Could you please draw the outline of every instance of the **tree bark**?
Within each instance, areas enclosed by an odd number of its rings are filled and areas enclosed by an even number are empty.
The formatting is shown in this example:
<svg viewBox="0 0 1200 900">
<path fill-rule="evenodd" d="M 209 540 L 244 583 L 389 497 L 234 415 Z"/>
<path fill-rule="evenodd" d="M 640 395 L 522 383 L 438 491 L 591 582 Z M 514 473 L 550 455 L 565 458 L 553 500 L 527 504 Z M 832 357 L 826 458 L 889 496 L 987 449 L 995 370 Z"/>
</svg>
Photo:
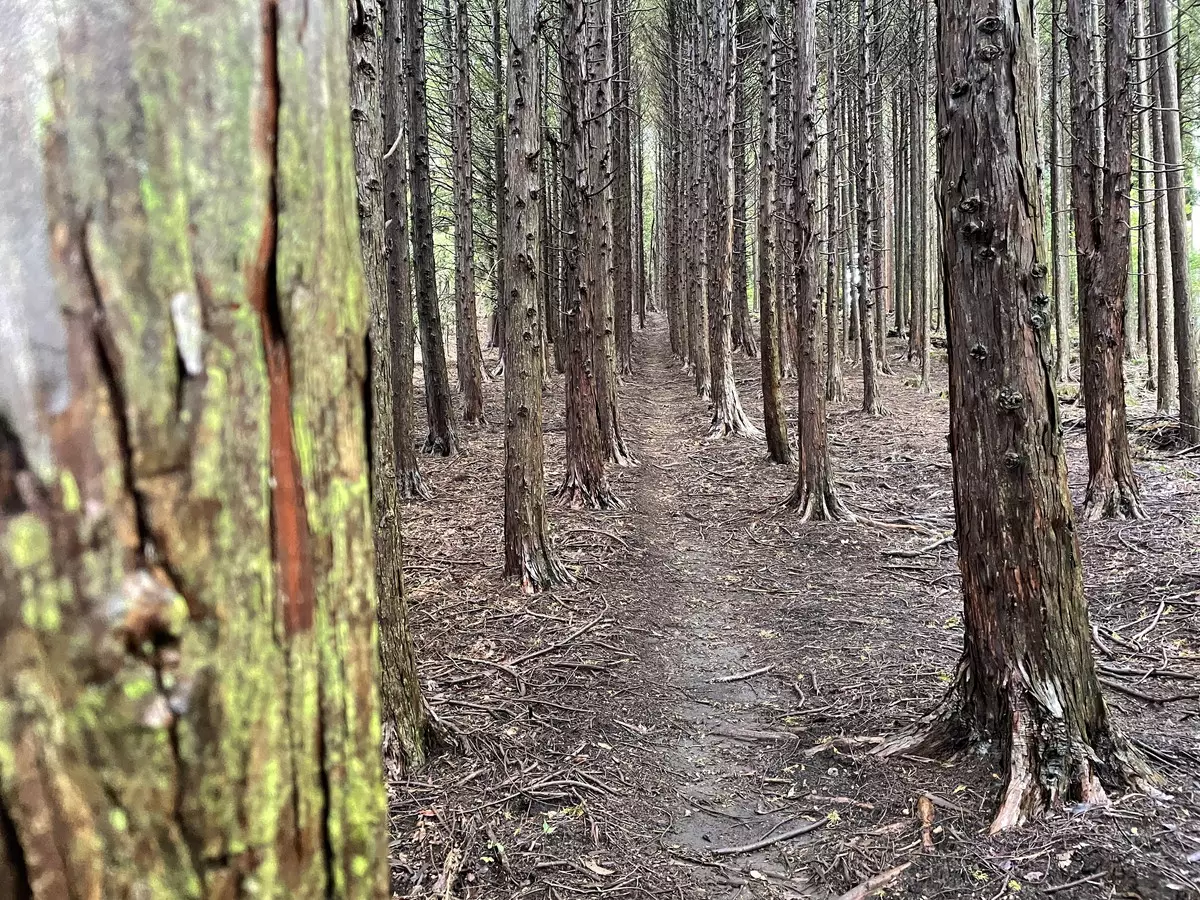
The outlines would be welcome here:
<svg viewBox="0 0 1200 900">
<path fill-rule="evenodd" d="M 1085 518 L 1143 518 L 1127 435 L 1123 365 L 1125 314 L 1130 248 L 1129 222 L 1131 169 L 1130 20 L 1128 0 L 1105 0 L 1104 95 L 1103 115 L 1092 67 L 1091 22 L 1095 20 L 1094 0 L 1067 0 L 1068 54 L 1072 75 L 1073 191 L 1077 269 L 1082 308 L 1080 350 L 1087 433 L 1089 479 L 1085 504 Z"/>
<path fill-rule="evenodd" d="M 816 44 L 817 18 L 816 0 L 794 0 L 793 39 L 794 47 L 792 141 L 797 166 L 791 213 L 795 246 L 798 331 L 797 375 L 798 389 L 798 480 L 787 505 L 797 510 L 802 521 L 853 520 L 836 493 L 827 443 L 822 357 L 821 310 L 816 256 L 817 230 L 816 216 L 817 88 Z"/>
<path fill-rule="evenodd" d="M 463 424 L 479 424 L 485 420 L 483 394 L 484 371 L 479 335 L 474 260 L 473 172 L 470 105 L 471 89 L 470 78 L 469 9 L 467 0 L 454 0 L 452 25 L 453 67 L 452 148 L 454 179 L 456 340 L 458 385 L 463 399 Z"/>
<path fill-rule="evenodd" d="M 612 181 L 614 188 L 614 294 L 617 374 L 623 375 L 632 373 L 632 340 L 634 296 L 634 260 L 632 243 L 633 221 L 630 74 L 632 66 L 628 14 L 622 0 L 616 0 L 618 8 L 614 17 L 612 41 L 614 61 L 612 104 L 612 135 L 614 166 Z"/>
<path fill-rule="evenodd" d="M 14 897 L 241 897 L 338 898 L 382 898 L 387 892 L 387 840 L 377 692 L 378 656 L 367 440 L 367 317 L 356 214 L 346 5 L 329 0 L 316 4 L 237 0 L 166 6 L 151 16 L 130 16 L 91 0 L 42 4 L 21 0 L 0 12 L 0 89 L 7 118 L 0 135 L 0 252 L 7 279 L 0 303 L 0 485 L 0 740 L 5 761 L 0 787 L 0 882 Z"/>
<path fill-rule="evenodd" d="M 1191 305 L 1190 276 L 1186 227 L 1184 213 L 1185 191 L 1175 47 L 1166 0 L 1150 0 L 1151 31 L 1156 35 L 1157 56 L 1155 63 L 1163 137 L 1163 165 L 1165 169 L 1167 222 L 1169 234 L 1174 318 L 1174 342 L 1177 371 L 1180 422 L 1186 442 L 1193 443 L 1200 434 L 1200 372 L 1197 368 L 1196 330 Z"/>
<path fill-rule="evenodd" d="M 410 147 L 412 233 L 417 315 L 419 325 L 428 430 L 423 452 L 449 457 L 458 451 L 458 439 L 454 428 L 452 399 L 445 353 L 437 288 L 434 249 L 424 30 L 424 0 L 402 0 L 407 54 L 407 85 Z"/>
<path fill-rule="evenodd" d="M 504 253 L 507 282 L 505 397 L 506 413 L 504 498 L 505 575 L 519 579 L 528 592 L 574 581 L 559 560 L 549 538 L 544 499 L 544 446 L 542 427 L 541 329 L 537 296 L 540 243 L 539 189 L 541 144 L 540 62 L 537 38 L 538 0 L 507 0 L 507 23 L 509 39 L 508 79 L 506 203 Z"/>
<path fill-rule="evenodd" d="M 776 171 L 777 93 L 776 61 L 778 50 L 776 0 L 765 0 L 762 16 L 761 118 L 757 229 L 758 278 L 757 289 L 760 322 L 761 376 L 763 399 L 763 420 L 769 458 L 776 463 L 791 464 L 792 455 L 788 439 L 786 413 L 782 397 L 779 337 L 777 320 L 776 224 L 776 201 L 778 176 Z"/>
<path fill-rule="evenodd" d="M 939 5 L 938 110 L 943 262 L 948 310 L 952 457 L 959 560 L 964 596 L 965 646 L 954 687 L 919 739 L 896 741 L 884 751 L 996 742 L 1006 759 L 1006 789 L 991 831 L 1013 827 L 1060 801 L 1101 801 L 1105 789 L 1140 782 L 1145 773 L 1111 723 L 1096 676 L 1052 370 L 1045 287 L 1044 223 L 1035 138 L 1038 111 L 1035 24 L 1031 0 L 959 0 Z"/>
</svg>

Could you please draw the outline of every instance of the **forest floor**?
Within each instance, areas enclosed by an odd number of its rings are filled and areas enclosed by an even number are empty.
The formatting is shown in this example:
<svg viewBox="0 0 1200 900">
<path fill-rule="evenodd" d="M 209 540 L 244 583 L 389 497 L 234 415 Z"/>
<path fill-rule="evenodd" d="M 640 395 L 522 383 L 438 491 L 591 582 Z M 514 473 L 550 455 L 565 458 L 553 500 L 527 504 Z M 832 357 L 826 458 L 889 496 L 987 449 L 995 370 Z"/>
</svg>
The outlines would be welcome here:
<svg viewBox="0 0 1200 900">
<path fill-rule="evenodd" d="M 1106 809 L 1055 810 L 1043 821 L 993 838 L 986 835 L 1001 783 L 994 758 L 880 758 L 870 752 L 881 737 L 901 731 L 937 703 L 962 648 L 961 601 L 953 542 L 944 355 L 935 351 L 935 396 L 922 395 L 897 343 L 891 356 L 896 375 L 882 377 L 889 415 L 871 419 L 857 411 L 861 377 L 846 368 L 847 402 L 829 405 L 831 448 L 843 497 L 856 512 L 900 527 L 800 523 L 779 504 L 793 486 L 794 470 L 769 463 L 761 439 L 707 440 L 708 410 L 668 351 L 661 322 L 635 335 L 635 371 L 621 388 L 624 428 L 638 463 L 611 476 L 625 509 L 601 512 L 550 507 L 553 535 L 579 584 L 530 597 L 502 578 L 502 378 L 488 385 L 489 426 L 463 432 L 463 455 L 421 461 L 435 499 L 406 506 L 406 562 L 423 682 L 432 707 L 457 745 L 414 776 L 391 779 L 393 887 L 397 895 L 471 898 L 838 898 L 901 866 L 884 887 L 886 897 L 1168 898 L 1200 895 L 1200 463 L 1200 458 L 1156 448 L 1153 410 L 1134 405 L 1131 421 L 1148 521 L 1081 525 L 1087 590 L 1108 702 L 1121 726 L 1164 775 L 1167 801 L 1124 795 Z M 547 391 L 547 490 L 552 492 L 563 472 L 562 384 L 557 375 Z M 1071 483 L 1078 503 L 1087 467 L 1078 410 L 1066 405 Z M 758 361 L 737 357 L 743 405 L 759 420 Z M 918 807 L 933 810 L 932 850 L 924 851 Z M 794 380 L 784 386 L 794 408 Z"/>
</svg>

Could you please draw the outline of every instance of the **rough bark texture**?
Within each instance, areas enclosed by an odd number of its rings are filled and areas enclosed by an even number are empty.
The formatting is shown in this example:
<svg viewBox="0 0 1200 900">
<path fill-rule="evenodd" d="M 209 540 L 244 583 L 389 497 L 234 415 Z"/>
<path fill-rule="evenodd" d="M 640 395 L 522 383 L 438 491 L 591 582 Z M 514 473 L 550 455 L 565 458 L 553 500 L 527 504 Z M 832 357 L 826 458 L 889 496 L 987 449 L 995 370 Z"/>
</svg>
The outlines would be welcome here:
<svg viewBox="0 0 1200 900">
<path fill-rule="evenodd" d="M 148 7 L 77 0 L 56 4 L 6 3 L 0 42 L 0 76 L 10 117 L 0 135 L 0 258 L 17 257 L 0 304 L 0 365 L 18 374 L 0 381 L 0 440 L 16 492 L 0 512 L 0 821 L 6 834 L 0 879 L 16 895 L 43 898 L 383 898 L 387 889 L 386 820 L 380 756 L 374 575 L 365 417 L 367 308 L 362 282 L 352 160 L 346 6 L 335 0 L 310 3 L 232 0 Z"/>
<path fill-rule="evenodd" d="M 1185 440 L 1193 444 L 1200 434 L 1200 371 L 1197 367 L 1196 329 L 1191 301 L 1190 275 L 1184 205 L 1186 196 L 1181 139 L 1175 44 L 1166 0 L 1150 0 L 1151 31 L 1156 35 L 1156 77 L 1163 142 L 1162 164 L 1165 169 L 1167 222 L 1169 235 L 1174 318 L 1174 342 L 1177 371 L 1180 422 L 1185 432 Z"/>
<path fill-rule="evenodd" d="M 383 0 L 384 35 L 382 49 L 383 92 L 382 96 L 383 143 L 387 148 L 383 156 L 384 236 L 389 314 L 395 334 L 394 398 L 393 402 L 398 485 L 401 496 L 407 499 L 429 499 L 429 490 L 419 470 L 413 431 L 413 377 L 415 345 L 408 207 L 407 126 L 404 114 L 404 88 L 403 18 L 399 0 Z"/>
<path fill-rule="evenodd" d="M 474 225 L 473 206 L 474 186 L 471 138 L 469 12 L 467 0 L 454 0 L 452 24 L 453 64 L 452 141 L 453 168 L 455 275 L 457 378 L 463 401 L 463 420 L 465 424 L 478 424 L 484 420 L 482 384 L 484 380 L 483 360 L 480 346 L 474 264 Z"/>
<path fill-rule="evenodd" d="M 798 386 L 798 480 L 788 505 L 798 510 L 802 521 L 852 519 L 837 496 L 828 452 L 822 360 L 821 307 L 816 255 L 817 231 L 816 191 L 817 133 L 816 0 L 795 0 L 792 38 L 795 54 L 792 87 L 794 101 L 792 122 L 793 144 L 797 164 L 792 208 L 798 326 L 797 382 Z"/>
<path fill-rule="evenodd" d="M 368 384 L 370 495 L 374 533 L 376 587 L 380 636 L 380 697 L 387 738 L 394 741 L 404 770 L 421 766 L 425 757 L 426 719 L 409 628 L 402 567 L 402 544 L 394 398 L 398 338 L 389 302 L 384 251 L 384 211 L 382 165 L 383 143 L 380 40 L 383 34 L 382 11 L 377 0 L 349 0 L 348 11 L 350 26 L 350 105 L 364 285 L 369 315 L 367 343 L 369 370 Z"/>
<path fill-rule="evenodd" d="M 778 339 L 775 205 L 778 179 L 776 170 L 777 94 L 776 60 L 778 51 L 776 0 L 766 0 L 763 13 L 761 82 L 762 86 L 757 228 L 758 275 L 757 292 L 760 314 L 761 374 L 763 400 L 763 419 L 769 458 L 779 464 L 790 464 L 792 459 L 781 387 L 780 351 Z"/>
<path fill-rule="evenodd" d="M 407 53 L 407 90 L 409 123 L 412 218 L 412 236 L 417 308 L 424 379 L 428 432 L 423 452 L 447 457 L 457 452 L 458 446 L 437 290 L 434 245 L 424 29 L 424 0 L 400 0 L 404 11 L 404 30 Z"/>
<path fill-rule="evenodd" d="M 938 102 L 944 286 L 948 312 L 952 452 L 958 547 L 964 594 L 965 647 L 955 684 L 921 741 L 898 741 L 887 750 L 904 746 L 996 742 L 1006 757 L 1006 788 L 992 831 L 1015 826 L 1057 801 L 1099 801 L 1105 788 L 1127 784 L 1131 777 L 1129 750 L 1114 733 L 1096 676 L 1051 363 L 1042 203 L 1038 172 L 1035 20 L 1031 0 L 962 0 L 939 6 Z"/>
<path fill-rule="evenodd" d="M 540 590 L 572 580 L 558 559 L 549 539 L 544 500 L 544 445 L 542 431 L 542 357 L 537 288 L 540 247 L 539 173 L 541 144 L 539 56 L 536 34 L 539 0 L 509 0 L 507 20 L 509 40 L 507 134 L 507 178 L 504 252 L 507 280 L 505 396 L 506 414 L 504 512 L 505 574 L 520 579 L 527 591 Z"/>
<path fill-rule="evenodd" d="M 692 368 L 697 396 L 707 399 L 710 395 L 710 355 L 707 292 L 708 287 L 704 205 L 704 155 L 702 145 L 703 122 L 700 111 L 705 105 L 700 86 L 700 23 L 694 15 L 687 32 L 688 44 L 686 61 L 682 75 L 685 92 L 682 99 L 686 124 L 683 138 L 687 163 L 685 208 L 687 224 L 684 245 L 684 268 L 690 355 L 689 360 Z"/>
<path fill-rule="evenodd" d="M 586 128 L 586 85 L 588 76 L 587 57 L 592 49 L 584 15 L 599 4 L 585 0 L 567 0 L 564 8 L 560 56 L 563 91 L 562 129 L 563 169 L 562 226 L 564 278 L 564 329 L 566 340 L 566 473 L 556 495 L 569 505 L 606 508 L 620 504 L 608 486 L 598 418 L 598 392 L 595 377 L 593 348 L 597 345 L 595 313 L 599 255 L 594 234 L 595 222 L 591 204 L 595 203 L 603 171 L 589 154 L 589 134 Z"/>
<path fill-rule="evenodd" d="M 1130 18 L 1128 0 L 1105 0 L 1105 77 L 1103 113 L 1092 71 L 1091 22 L 1095 19 L 1094 0 L 1067 0 L 1068 54 L 1071 68 L 1073 145 L 1072 173 L 1077 273 L 1083 313 L 1080 330 L 1081 377 L 1086 413 L 1089 477 L 1084 513 L 1088 519 L 1143 517 L 1127 435 L 1123 365 L 1126 297 L 1130 254 L 1129 222 L 1131 169 Z"/>
<path fill-rule="evenodd" d="M 500 372 L 504 366 L 505 349 L 504 345 L 505 333 L 504 323 L 506 290 L 503 246 L 506 203 L 506 109 L 504 95 L 504 58 L 503 25 L 505 14 L 505 6 L 502 0 L 492 0 L 492 60 L 494 128 L 493 153 L 493 181 L 495 264 L 494 282 L 495 296 L 492 320 L 493 337 L 491 344 L 500 350 Z"/>
</svg>

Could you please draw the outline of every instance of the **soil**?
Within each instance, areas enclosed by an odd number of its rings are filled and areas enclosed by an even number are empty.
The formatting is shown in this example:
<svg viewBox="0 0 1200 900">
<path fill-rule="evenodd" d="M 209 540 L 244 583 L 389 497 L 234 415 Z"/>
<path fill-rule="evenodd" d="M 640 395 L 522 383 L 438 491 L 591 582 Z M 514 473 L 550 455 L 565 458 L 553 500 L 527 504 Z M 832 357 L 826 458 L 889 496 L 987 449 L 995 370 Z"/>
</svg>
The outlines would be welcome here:
<svg viewBox="0 0 1200 900">
<path fill-rule="evenodd" d="M 487 386 L 492 425 L 464 432 L 462 456 L 421 461 L 435 499 L 405 507 L 406 567 L 426 694 L 451 745 L 418 773 L 391 779 L 393 890 L 397 895 L 482 898 L 657 897 L 695 898 L 839 897 L 885 872 L 884 897 L 1168 898 L 1200 895 L 1200 675 L 1196 623 L 1200 600 L 1200 458 L 1159 446 L 1164 426 L 1136 390 L 1131 423 L 1148 520 L 1080 525 L 1096 652 L 1116 719 L 1162 774 L 1165 796 L 1122 795 L 1106 808 L 1052 809 L 1043 820 L 991 838 L 987 832 L 1001 786 L 999 761 L 984 754 L 946 759 L 882 758 L 871 752 L 881 739 L 909 728 L 942 696 L 962 646 L 961 602 L 953 535 L 944 356 L 935 350 L 935 396 L 923 396 L 898 342 L 891 347 L 895 376 L 881 376 L 888 415 L 873 419 L 858 412 L 860 374 L 846 366 L 847 401 L 829 405 L 831 447 L 843 500 L 876 525 L 802 524 L 782 506 L 796 473 L 768 462 L 761 439 L 707 439 L 708 412 L 667 347 L 664 326 L 656 319 L 635 337 L 636 372 L 621 387 L 623 425 L 637 464 L 611 473 L 623 510 L 549 510 L 554 537 L 578 584 L 532 597 L 501 577 L 502 377 Z M 562 377 L 552 375 L 546 392 L 547 488 L 552 491 L 563 473 Z M 1065 404 L 1072 492 L 1080 503 L 1086 470 L 1080 410 Z M 747 411 L 761 410 L 757 361 L 737 356 L 738 385 Z M 784 384 L 794 413 L 794 380 Z"/>
</svg>

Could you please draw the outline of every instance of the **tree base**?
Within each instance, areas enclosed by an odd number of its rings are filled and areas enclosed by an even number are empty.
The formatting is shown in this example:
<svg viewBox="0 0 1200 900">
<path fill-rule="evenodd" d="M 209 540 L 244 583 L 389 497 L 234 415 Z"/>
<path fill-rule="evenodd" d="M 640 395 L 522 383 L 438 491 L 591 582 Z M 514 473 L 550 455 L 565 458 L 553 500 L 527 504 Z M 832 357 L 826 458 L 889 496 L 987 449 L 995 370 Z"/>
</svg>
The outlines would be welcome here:
<svg viewBox="0 0 1200 900">
<path fill-rule="evenodd" d="M 506 566 L 506 576 L 519 578 L 525 593 L 532 594 L 551 589 L 556 586 L 573 584 L 576 580 L 564 567 L 547 538 L 543 537 L 524 541 L 517 551 L 515 565 Z"/>
<path fill-rule="evenodd" d="M 1084 521 L 1092 522 L 1107 519 L 1130 520 L 1141 520 L 1147 518 L 1136 486 L 1132 481 L 1105 478 L 1098 482 L 1095 478 L 1088 484 L 1082 517 Z"/>
<path fill-rule="evenodd" d="M 422 454 L 435 456 L 450 457 L 459 452 L 459 446 L 456 434 L 452 430 L 447 433 L 438 435 L 431 432 L 427 437 L 422 449 Z"/>
<path fill-rule="evenodd" d="M 714 406 L 713 415 L 708 433 L 708 438 L 715 439 L 736 435 L 748 437 L 758 437 L 761 433 L 747 415 L 735 395 L 732 399 L 728 399 L 722 404 Z"/>
<path fill-rule="evenodd" d="M 592 509 L 622 509 L 623 504 L 610 489 L 605 478 L 601 477 L 598 484 L 593 484 L 574 470 L 569 468 L 563 482 L 555 492 L 554 496 L 559 504 L 575 509 L 587 508 Z"/>
<path fill-rule="evenodd" d="M 412 468 L 399 471 L 397 477 L 399 496 L 405 500 L 430 500 L 432 495 L 423 477 L 418 469 Z"/>
<path fill-rule="evenodd" d="M 1025 824 L 1060 803 L 1069 802 L 1097 806 L 1109 803 L 1105 787 L 1115 790 L 1135 789 L 1157 794 L 1154 783 L 1157 779 L 1138 752 L 1108 724 L 1088 741 L 1087 736 L 1040 703 L 1035 694 L 1014 671 L 1005 682 L 1008 686 L 1000 695 L 1004 709 L 994 712 L 989 721 L 1007 723 L 1006 734 L 986 734 L 971 717 L 966 700 L 967 668 L 965 661 L 960 663 L 955 682 L 941 703 L 912 730 L 886 741 L 873 751 L 882 756 L 912 754 L 924 756 L 955 755 L 965 750 L 991 748 L 1001 739 L 1005 754 L 1006 779 L 1002 800 L 988 831 L 993 834 Z"/>
<path fill-rule="evenodd" d="M 832 484 L 820 485 L 798 484 L 789 497 L 782 504 L 788 509 L 798 511 L 798 522 L 837 521 L 854 524 L 857 519 L 840 500 Z"/>
</svg>

